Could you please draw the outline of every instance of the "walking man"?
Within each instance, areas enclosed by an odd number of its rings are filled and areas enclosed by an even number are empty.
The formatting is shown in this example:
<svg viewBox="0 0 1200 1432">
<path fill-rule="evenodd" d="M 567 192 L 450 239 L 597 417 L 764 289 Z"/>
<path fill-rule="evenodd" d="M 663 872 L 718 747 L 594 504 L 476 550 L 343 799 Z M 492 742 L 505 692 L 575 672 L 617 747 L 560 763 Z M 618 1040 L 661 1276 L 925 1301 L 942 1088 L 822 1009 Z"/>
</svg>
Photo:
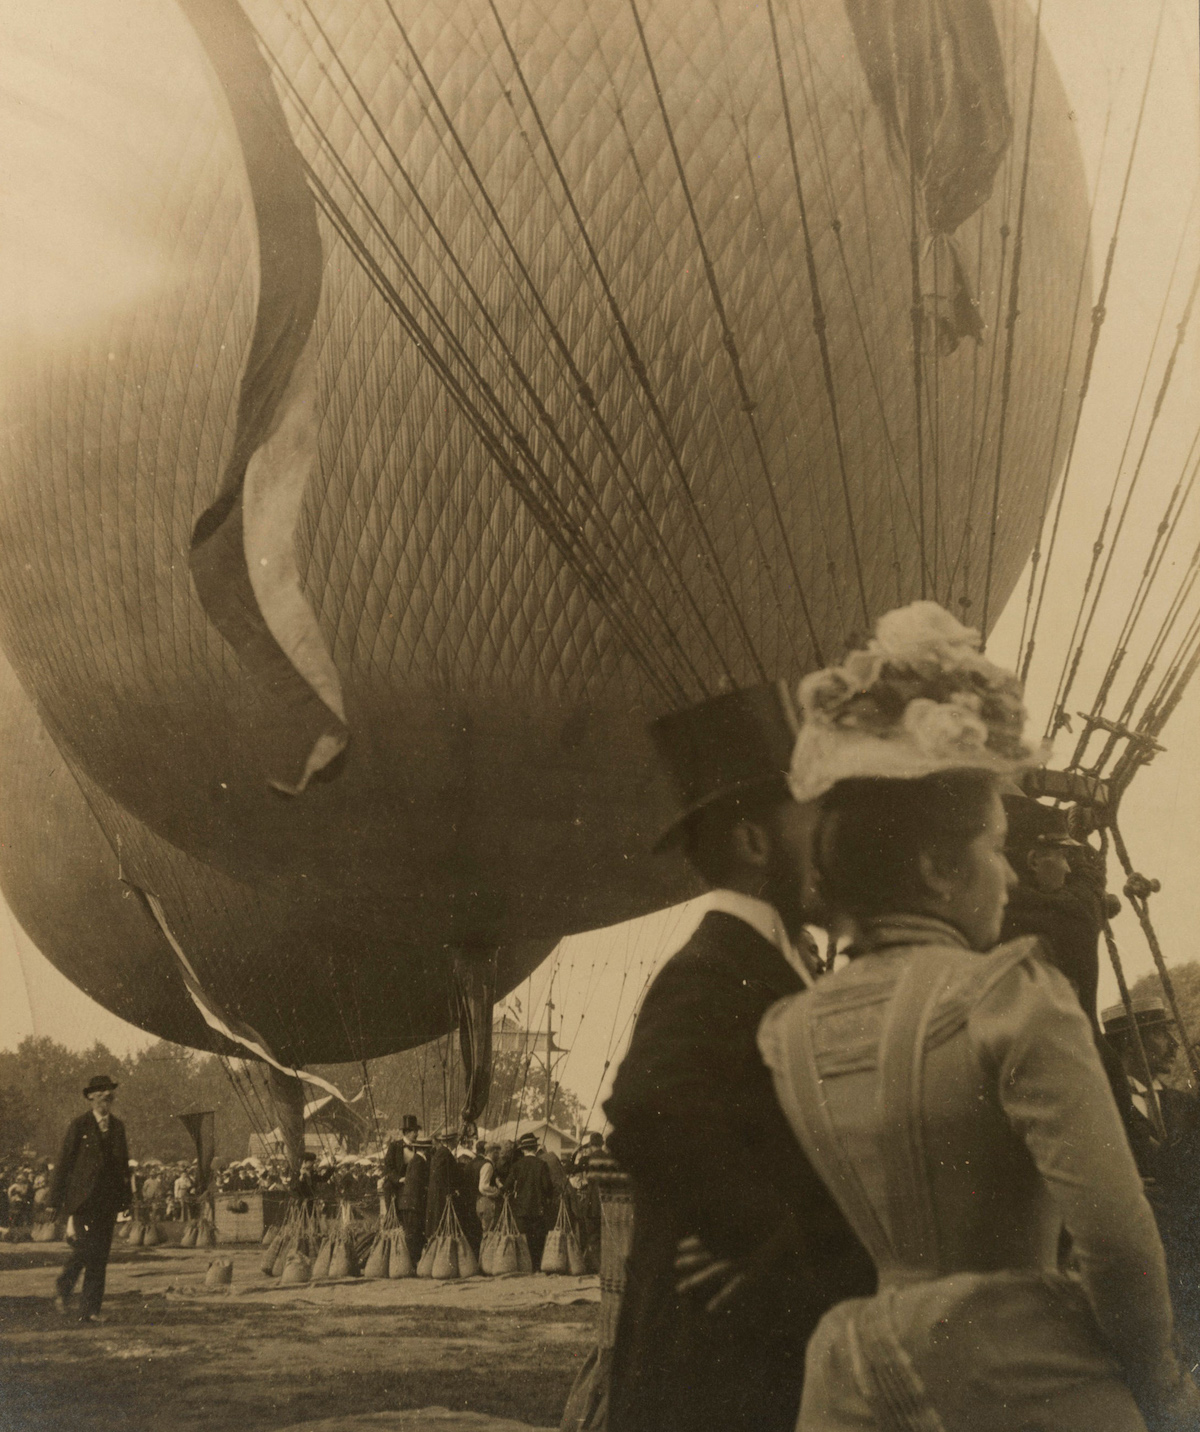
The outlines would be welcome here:
<svg viewBox="0 0 1200 1432">
<path fill-rule="evenodd" d="M 66 1313 L 81 1271 L 84 1276 L 79 1316 L 84 1323 L 99 1323 L 109 1253 L 117 1215 L 131 1206 L 129 1159 L 124 1124 L 111 1112 L 117 1086 L 107 1075 L 92 1077 L 83 1092 L 91 1108 L 70 1123 L 54 1173 L 50 1196 L 51 1211 L 65 1213 L 74 1219 L 75 1243 L 56 1284 L 55 1307 Z"/>
</svg>

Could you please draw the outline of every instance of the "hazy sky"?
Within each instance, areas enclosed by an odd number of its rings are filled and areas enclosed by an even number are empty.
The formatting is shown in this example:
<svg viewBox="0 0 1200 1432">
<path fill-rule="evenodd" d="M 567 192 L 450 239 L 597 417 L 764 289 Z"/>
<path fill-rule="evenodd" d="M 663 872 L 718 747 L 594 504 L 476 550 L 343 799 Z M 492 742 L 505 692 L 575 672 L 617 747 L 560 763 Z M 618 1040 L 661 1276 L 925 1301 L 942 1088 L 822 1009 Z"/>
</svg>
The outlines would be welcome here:
<svg viewBox="0 0 1200 1432">
<path fill-rule="evenodd" d="M 1036 722 L 1043 724 L 1096 530 L 1131 423 L 1135 454 L 1144 428 L 1146 399 L 1135 417 L 1135 405 L 1173 262 L 1180 255 L 1163 331 L 1154 350 L 1152 393 L 1200 256 L 1200 219 L 1190 210 L 1200 176 L 1197 15 L 1194 0 L 1168 0 L 1138 162 L 1127 205 L 1095 375 L 1083 419 L 1049 609 L 1027 697 Z M 1158 8 L 1154 0 L 1044 0 L 1043 29 L 1071 99 L 1095 198 L 1096 279 L 1107 247 Z M 610 931 L 572 937 L 517 993 L 524 1011 L 539 1021 L 550 972 L 562 1042 L 573 1051 L 558 1073 L 588 1103 L 605 1092 L 606 1062 L 617 1057 L 639 996 L 653 970 L 685 936 L 698 912 L 682 908 Z M 1137 866 L 1164 883 L 1154 908 L 1169 961 L 1191 960 L 1200 917 L 1200 762 L 1200 686 L 1176 713 L 1164 739 L 1169 750 L 1139 776 L 1123 812 L 1123 827 Z M 149 1038 L 100 1009 L 52 970 L 0 905 L 0 1047 L 10 1047 L 32 1030 L 80 1047 L 100 1038 L 122 1052 Z M 1111 602 L 1102 612 L 1096 631 L 1111 633 L 1129 600 L 1167 493 L 1176 480 L 1200 418 L 1200 348 L 1197 317 L 1147 460 L 1141 493 L 1114 565 Z M 989 644 L 996 659 L 1013 660 L 1024 603 L 1024 578 Z M 1116 923 L 1130 979 L 1152 967 L 1135 921 L 1126 913 Z M 1200 522 L 1194 509 L 1186 517 L 1162 583 L 1200 539 Z M 1097 672 L 1084 668 L 1075 708 L 1094 692 Z M 1115 981 L 1106 967 L 1102 974 L 1101 1004 L 1117 999 Z M 1099 168 L 1101 137 L 1111 108 L 1104 164 Z"/>
</svg>

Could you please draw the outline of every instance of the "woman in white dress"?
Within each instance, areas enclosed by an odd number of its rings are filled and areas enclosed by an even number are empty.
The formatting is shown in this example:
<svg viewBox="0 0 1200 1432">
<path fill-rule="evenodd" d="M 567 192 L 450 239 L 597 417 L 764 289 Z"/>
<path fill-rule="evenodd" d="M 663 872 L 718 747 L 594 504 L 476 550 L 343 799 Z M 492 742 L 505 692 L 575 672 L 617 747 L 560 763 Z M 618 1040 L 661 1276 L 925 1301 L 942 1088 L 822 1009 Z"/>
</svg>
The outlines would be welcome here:
<svg viewBox="0 0 1200 1432">
<path fill-rule="evenodd" d="M 813 862 L 831 924 L 850 942 L 848 965 L 768 1012 L 759 1039 L 783 1107 L 803 1146 L 878 1266 L 879 1293 L 832 1308 L 810 1341 L 799 1426 L 802 1432 L 1144 1432 L 1200 1428 L 1200 1393 L 1176 1358 L 1162 1249 L 1087 1022 L 1067 981 L 1025 939 L 993 950 L 1012 874 L 1003 855 L 1005 822 L 998 784 L 1037 756 L 1023 742 L 1024 713 L 1016 680 L 980 656 L 975 637 L 934 604 L 920 603 L 882 619 L 870 647 L 801 684 L 805 717 L 791 774 L 797 798 L 823 801 Z M 1066 1224 L 1076 1275 L 1059 1271 L 1060 1228 Z"/>
</svg>

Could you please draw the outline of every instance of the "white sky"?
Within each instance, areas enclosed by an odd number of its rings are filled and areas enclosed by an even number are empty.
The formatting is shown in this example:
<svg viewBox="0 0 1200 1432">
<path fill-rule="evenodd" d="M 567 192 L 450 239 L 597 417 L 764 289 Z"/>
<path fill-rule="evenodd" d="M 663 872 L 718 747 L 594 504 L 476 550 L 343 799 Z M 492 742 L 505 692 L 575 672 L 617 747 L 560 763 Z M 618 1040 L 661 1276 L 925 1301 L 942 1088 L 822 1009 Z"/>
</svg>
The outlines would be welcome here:
<svg viewBox="0 0 1200 1432">
<path fill-rule="evenodd" d="M 1036 723 L 1044 722 L 1104 502 L 1130 422 L 1170 272 L 1200 176 L 1200 71 L 1195 0 L 1169 0 L 1135 175 L 1126 210 L 1092 388 L 1083 419 L 1051 598 L 1027 697 Z M 1074 108 L 1089 175 L 1097 189 L 1094 247 L 1097 284 L 1110 234 L 1158 6 L 1151 0 L 1044 0 L 1043 28 Z M 699 911 L 683 907 L 611 930 L 569 938 L 517 993 L 524 1011 L 540 1024 L 549 974 L 554 973 L 555 1024 L 571 1053 L 557 1072 L 588 1104 L 606 1093 L 606 1061 L 616 1061 L 639 997 L 652 973 L 688 934 Z M 1123 828 L 1137 867 L 1163 881 L 1154 911 L 1169 962 L 1198 958 L 1193 932 L 1200 928 L 1200 779 L 1200 687 L 1186 699 L 1166 730 L 1166 753 L 1139 775 L 1123 812 Z M 149 1043 L 149 1037 L 105 1012 L 55 972 L 0 904 L 0 1047 L 12 1047 L 29 1032 L 43 1033 L 78 1048 L 100 1038 L 121 1053 Z M 1111 635 L 1135 584 L 1167 490 L 1175 481 L 1200 418 L 1200 318 L 1198 314 L 1147 460 L 1142 491 L 1110 580 L 1114 601 L 1102 610 L 1096 631 Z M 1153 392 L 1200 255 L 1200 215 L 1192 214 L 1152 378 Z M 1024 578 L 988 646 L 995 659 L 1014 660 L 1024 600 Z M 1131 981 L 1153 967 L 1133 917 L 1125 914 L 1115 923 Z M 1179 551 L 1189 551 L 1200 538 L 1200 522 L 1193 511 L 1180 534 Z M 1096 673 L 1084 671 L 1072 709 L 1080 708 L 1095 690 Z M 1101 1004 L 1117 999 L 1115 980 L 1104 963 Z M 1110 105 L 1112 112 L 1104 164 L 1096 179 L 1101 137 Z M 1144 412 L 1134 423 L 1134 453 L 1144 430 Z"/>
</svg>

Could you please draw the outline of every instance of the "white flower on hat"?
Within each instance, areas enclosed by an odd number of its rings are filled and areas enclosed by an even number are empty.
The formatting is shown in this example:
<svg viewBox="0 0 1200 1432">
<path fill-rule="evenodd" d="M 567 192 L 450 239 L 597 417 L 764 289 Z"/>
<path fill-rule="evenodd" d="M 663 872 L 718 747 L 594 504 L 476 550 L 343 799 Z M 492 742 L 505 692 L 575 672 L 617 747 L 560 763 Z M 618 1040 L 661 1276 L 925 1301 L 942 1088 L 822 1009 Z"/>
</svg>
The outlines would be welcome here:
<svg viewBox="0 0 1200 1432">
<path fill-rule="evenodd" d="M 918 600 L 906 607 L 893 610 L 879 619 L 870 649 L 892 665 L 903 666 L 935 665 L 943 669 L 965 668 L 987 668 L 991 666 L 979 653 L 980 638 L 977 630 L 965 627 L 936 602 Z"/>
<path fill-rule="evenodd" d="M 942 703 L 926 698 L 913 698 L 905 708 L 901 724 L 903 732 L 924 755 L 940 760 L 978 757 L 987 746 L 988 726 L 968 704 L 971 698 L 957 692 L 948 702 Z"/>
<path fill-rule="evenodd" d="M 1042 749 L 1024 741 L 1025 709 L 1017 676 L 989 661 L 979 650 L 980 636 L 934 602 L 921 601 L 885 614 L 865 648 L 850 652 L 842 664 L 812 673 L 800 683 L 798 698 L 804 721 L 794 749 L 789 780 L 796 800 L 814 800 L 839 780 L 857 777 L 919 778 L 947 769 L 973 767 L 1008 775 L 1043 758 Z"/>
</svg>

